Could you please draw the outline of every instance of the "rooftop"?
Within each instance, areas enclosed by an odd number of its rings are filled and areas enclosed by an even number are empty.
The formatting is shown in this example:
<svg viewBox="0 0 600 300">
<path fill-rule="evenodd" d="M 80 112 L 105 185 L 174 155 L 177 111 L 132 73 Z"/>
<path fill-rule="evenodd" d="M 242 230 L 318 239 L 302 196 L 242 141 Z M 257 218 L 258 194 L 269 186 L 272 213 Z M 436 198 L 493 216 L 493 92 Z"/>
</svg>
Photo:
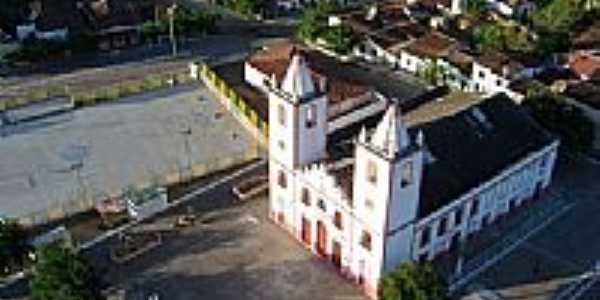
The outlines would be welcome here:
<svg viewBox="0 0 600 300">
<path fill-rule="evenodd" d="M 576 49 L 600 49 L 600 20 L 591 25 L 585 30 L 580 33 L 574 38 L 573 43 L 573 47 Z"/>
<path fill-rule="evenodd" d="M 600 70 L 600 52 L 596 53 L 585 51 L 580 51 L 571 56 L 569 63 L 570 68 L 578 77 L 583 79 L 587 79 L 591 78 L 594 73 Z"/>
<path fill-rule="evenodd" d="M 426 103 L 406 113 L 405 119 L 409 128 L 409 134 L 414 141 L 419 130 L 424 131 L 424 139 L 427 150 L 434 159 L 425 164 L 421 193 L 422 201 L 419 210 L 419 217 L 424 217 L 428 215 L 495 176 L 501 171 L 516 163 L 530 153 L 539 150 L 554 141 L 554 137 L 537 125 L 524 110 L 505 95 L 499 94 L 490 98 L 484 99 L 468 97 L 461 95 L 439 101 Z M 347 136 L 356 136 L 363 125 L 372 129 L 382 117 L 381 113 L 334 133 L 330 137 L 330 142 L 347 146 L 335 150 L 349 149 Z M 337 181 L 346 182 L 350 176 L 345 172 Z"/>
<path fill-rule="evenodd" d="M 523 65 L 511 59 L 506 55 L 500 52 L 496 51 L 486 51 L 474 59 L 479 63 L 491 69 L 495 73 L 499 74 L 503 74 L 503 76 L 509 76 L 509 75 L 520 71 L 523 69 Z"/>
<path fill-rule="evenodd" d="M 589 82 L 577 82 L 569 85 L 565 91 L 565 95 L 590 106 L 593 108 L 600 110 L 600 85 Z"/>
<path fill-rule="evenodd" d="M 456 46 L 456 44 L 453 40 L 439 32 L 430 32 L 418 39 L 413 42 L 406 47 L 406 50 L 414 54 L 422 57 L 424 56 L 432 58 L 437 58 L 447 56 L 450 52 L 452 48 Z"/>
<path fill-rule="evenodd" d="M 347 99 L 361 96 L 369 91 L 369 87 L 356 80 L 347 74 L 357 72 L 350 69 L 357 68 L 350 64 L 345 64 L 328 57 L 316 51 L 295 44 L 287 43 L 282 44 L 275 45 L 252 55 L 247 61 L 249 64 L 267 74 L 274 74 L 278 82 L 282 82 L 291 60 L 294 51 L 302 51 L 305 57 L 306 63 L 311 71 L 313 76 L 318 78 L 323 77 L 327 78 L 328 92 L 328 96 L 330 104 L 335 104 L 343 101 Z"/>
</svg>

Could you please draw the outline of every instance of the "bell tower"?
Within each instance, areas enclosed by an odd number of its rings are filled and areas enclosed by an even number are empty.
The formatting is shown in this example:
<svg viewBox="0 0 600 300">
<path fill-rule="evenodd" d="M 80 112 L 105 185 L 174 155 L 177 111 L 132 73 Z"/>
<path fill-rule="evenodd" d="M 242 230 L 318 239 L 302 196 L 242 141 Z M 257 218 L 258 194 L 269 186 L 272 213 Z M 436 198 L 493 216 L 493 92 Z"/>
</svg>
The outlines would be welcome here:
<svg viewBox="0 0 600 300">
<path fill-rule="evenodd" d="M 367 260 L 374 269 L 371 274 L 380 274 L 379 270 L 386 271 L 411 258 L 411 249 L 413 237 L 413 225 L 417 217 L 420 199 L 420 188 L 423 169 L 423 135 L 420 131 L 414 140 L 410 138 L 399 108 L 396 104 L 392 104 L 387 110 L 372 134 L 368 134 L 365 128 L 362 129 L 356 144 L 353 192 L 354 210 L 357 217 L 363 225 L 361 230 L 369 234 L 371 242 L 371 256 L 366 256 L 362 260 Z M 360 249 L 363 238 L 353 241 L 356 247 Z M 372 284 L 376 285 L 380 278 L 371 278 Z M 359 237 L 365 233 L 356 232 L 354 236 Z"/>
<path fill-rule="evenodd" d="M 269 107 L 269 172 L 270 194 L 270 213 L 281 225 L 288 225 L 290 231 L 296 205 L 295 196 L 295 171 L 314 162 L 321 160 L 326 155 L 327 131 L 327 107 L 326 86 L 324 78 L 318 77 L 310 71 L 303 55 L 296 51 L 292 51 L 292 58 L 282 82 L 280 83 L 272 76 L 268 95 Z M 318 80 L 319 85 L 315 85 L 315 79 Z"/>
<path fill-rule="evenodd" d="M 280 86 L 275 82 L 271 82 L 271 88 L 269 92 L 269 151 L 270 155 L 290 169 L 304 166 L 323 158 L 326 153 L 327 127 L 327 108 L 326 85 L 325 79 L 311 73 L 302 54 L 295 50 L 285 76 Z M 314 79 L 318 79 L 319 85 L 315 85 Z"/>
</svg>

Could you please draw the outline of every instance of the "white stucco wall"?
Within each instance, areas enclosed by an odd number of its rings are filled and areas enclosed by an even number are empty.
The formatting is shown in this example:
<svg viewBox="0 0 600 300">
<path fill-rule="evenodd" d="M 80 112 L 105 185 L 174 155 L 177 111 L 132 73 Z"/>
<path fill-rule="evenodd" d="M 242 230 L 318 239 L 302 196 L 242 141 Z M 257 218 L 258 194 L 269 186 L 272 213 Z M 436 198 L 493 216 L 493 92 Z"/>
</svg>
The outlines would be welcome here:
<svg viewBox="0 0 600 300">
<path fill-rule="evenodd" d="M 488 222 L 492 222 L 499 216 L 509 211 L 509 201 L 515 201 L 515 206 L 521 205 L 524 200 L 532 197 L 538 186 L 543 189 L 547 187 L 551 180 L 557 153 L 558 141 L 537 152 L 533 153 L 507 169 L 489 181 L 484 183 L 456 200 L 428 216 L 418 221 L 416 228 L 415 241 L 413 247 L 413 259 L 417 260 L 424 254 L 430 259 L 449 248 L 452 236 L 457 233 L 464 237 L 466 234 L 480 230 L 483 217 L 488 215 Z M 421 246 L 423 231 L 426 227 L 430 227 L 430 240 L 426 245 Z M 438 226 L 445 217 L 447 224 L 445 234 L 441 236 L 437 235 Z M 462 222 L 458 227 L 454 222 L 454 214 L 458 209 L 462 210 Z M 479 199 L 479 209 L 476 215 L 470 216 L 474 199 Z M 546 161 L 542 168 L 542 160 Z"/>
<path fill-rule="evenodd" d="M 268 88 L 265 86 L 265 82 L 270 81 L 271 79 L 269 74 L 265 74 L 260 71 L 247 62 L 245 62 L 244 67 L 244 79 L 248 84 L 261 90 L 266 93 Z"/>
</svg>

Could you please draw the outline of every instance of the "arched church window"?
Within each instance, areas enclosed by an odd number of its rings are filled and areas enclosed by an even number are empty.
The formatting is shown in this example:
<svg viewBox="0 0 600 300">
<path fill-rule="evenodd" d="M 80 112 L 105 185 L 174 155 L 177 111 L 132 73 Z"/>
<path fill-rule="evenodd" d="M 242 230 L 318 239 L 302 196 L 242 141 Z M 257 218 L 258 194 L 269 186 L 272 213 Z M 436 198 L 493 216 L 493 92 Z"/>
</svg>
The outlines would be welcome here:
<svg viewBox="0 0 600 300">
<path fill-rule="evenodd" d="M 286 174 L 282 171 L 280 169 L 278 176 L 278 183 L 281 188 L 287 188 L 287 179 Z"/>
<path fill-rule="evenodd" d="M 370 233 L 366 231 L 363 231 L 361 239 L 361 244 L 365 249 L 369 251 L 371 250 L 372 238 Z"/>
<path fill-rule="evenodd" d="M 305 124 L 306 128 L 311 128 L 315 126 L 317 122 L 317 108 L 315 104 L 312 104 L 307 107 L 306 111 Z"/>
<path fill-rule="evenodd" d="M 311 205 L 310 192 L 305 186 L 302 190 L 302 197 L 301 195 L 302 203 L 305 204 L 306 206 L 310 206 Z"/>
<path fill-rule="evenodd" d="M 413 179 L 413 165 L 411 161 L 405 163 L 402 167 L 401 176 L 401 187 L 404 187 L 412 183 Z"/>
<path fill-rule="evenodd" d="M 377 165 L 372 161 L 368 161 L 367 164 L 367 178 L 368 182 L 375 184 L 377 183 Z"/>
<path fill-rule="evenodd" d="M 278 120 L 280 125 L 285 127 L 286 123 L 286 114 L 285 107 L 281 103 L 278 107 Z"/>
</svg>

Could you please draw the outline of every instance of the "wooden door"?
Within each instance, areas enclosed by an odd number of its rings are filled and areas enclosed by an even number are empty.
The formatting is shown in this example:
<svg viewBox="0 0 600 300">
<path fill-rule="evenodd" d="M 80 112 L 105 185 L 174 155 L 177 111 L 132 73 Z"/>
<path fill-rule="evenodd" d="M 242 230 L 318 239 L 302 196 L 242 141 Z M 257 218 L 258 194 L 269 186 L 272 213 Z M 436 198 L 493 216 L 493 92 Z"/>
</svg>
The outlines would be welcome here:
<svg viewBox="0 0 600 300">
<path fill-rule="evenodd" d="M 342 263 L 341 265 L 342 251 L 341 246 L 339 242 L 333 242 L 332 261 L 333 263 L 338 269 L 341 268 Z"/>
<path fill-rule="evenodd" d="M 309 222 L 306 218 L 302 218 L 302 227 L 301 236 L 302 240 L 306 245 L 310 245 L 311 243 L 311 227 L 310 220 Z"/>
<path fill-rule="evenodd" d="M 318 221 L 317 224 L 317 251 L 319 254 L 324 256 L 326 253 L 326 248 L 327 234 L 325 225 L 320 221 Z"/>
</svg>

